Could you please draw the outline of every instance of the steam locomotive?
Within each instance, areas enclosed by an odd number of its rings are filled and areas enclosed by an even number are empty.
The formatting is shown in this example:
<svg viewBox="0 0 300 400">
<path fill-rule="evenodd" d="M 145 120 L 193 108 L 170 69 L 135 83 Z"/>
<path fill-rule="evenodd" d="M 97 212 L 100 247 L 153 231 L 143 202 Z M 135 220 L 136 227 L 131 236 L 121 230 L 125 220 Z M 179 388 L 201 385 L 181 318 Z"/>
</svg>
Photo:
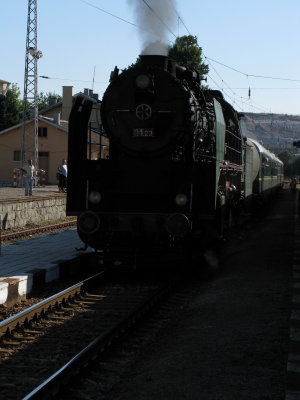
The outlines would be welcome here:
<svg viewBox="0 0 300 400">
<path fill-rule="evenodd" d="M 138 63 L 120 74 L 117 68 L 112 72 L 109 86 L 103 96 L 100 109 L 103 133 L 97 136 L 92 128 L 88 128 L 91 112 L 96 103 L 93 99 L 82 94 L 75 97 L 69 121 L 67 215 L 78 215 L 78 234 L 85 244 L 122 263 L 136 265 L 165 256 L 168 260 L 202 250 L 204 244 L 212 243 L 223 235 L 229 227 L 237 221 L 242 209 L 254 202 L 258 204 L 282 185 L 283 177 L 283 164 L 279 159 L 254 140 L 243 137 L 237 112 L 223 97 L 220 91 L 201 90 L 198 73 L 182 67 L 168 57 L 142 55 Z"/>
</svg>

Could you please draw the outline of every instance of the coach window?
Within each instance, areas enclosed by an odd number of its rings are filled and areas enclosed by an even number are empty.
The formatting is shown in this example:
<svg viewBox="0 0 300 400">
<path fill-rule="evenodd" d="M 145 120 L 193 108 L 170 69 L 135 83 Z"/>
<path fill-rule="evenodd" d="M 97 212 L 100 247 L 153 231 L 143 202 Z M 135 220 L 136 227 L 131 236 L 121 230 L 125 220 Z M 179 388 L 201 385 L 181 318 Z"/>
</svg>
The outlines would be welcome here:
<svg viewBox="0 0 300 400">
<path fill-rule="evenodd" d="M 47 137 L 47 127 L 38 127 L 38 137 Z"/>
</svg>

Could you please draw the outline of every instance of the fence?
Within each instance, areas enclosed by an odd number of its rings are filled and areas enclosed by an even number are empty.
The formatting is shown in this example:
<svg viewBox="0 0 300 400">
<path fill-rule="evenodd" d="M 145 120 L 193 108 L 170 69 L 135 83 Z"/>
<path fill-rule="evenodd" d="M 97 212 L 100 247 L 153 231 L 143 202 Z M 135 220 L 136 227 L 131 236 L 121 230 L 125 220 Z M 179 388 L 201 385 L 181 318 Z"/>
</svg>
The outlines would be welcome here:
<svg viewBox="0 0 300 400">
<path fill-rule="evenodd" d="M 24 185 L 24 174 L 21 170 L 20 168 L 15 168 L 13 171 L 13 187 L 23 187 Z M 46 175 L 46 171 L 41 169 L 36 170 L 36 175 L 34 178 L 34 186 L 36 187 L 45 186 Z"/>
</svg>

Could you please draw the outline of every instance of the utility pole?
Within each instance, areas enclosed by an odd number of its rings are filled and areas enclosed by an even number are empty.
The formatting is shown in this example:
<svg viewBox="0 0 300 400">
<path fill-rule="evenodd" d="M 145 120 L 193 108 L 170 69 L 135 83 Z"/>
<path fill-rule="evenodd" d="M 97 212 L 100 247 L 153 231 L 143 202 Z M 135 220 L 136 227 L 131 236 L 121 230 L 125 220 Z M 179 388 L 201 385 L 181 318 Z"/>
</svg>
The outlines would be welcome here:
<svg viewBox="0 0 300 400">
<path fill-rule="evenodd" d="M 42 57 L 42 52 L 37 49 L 37 0 L 28 0 L 27 30 L 26 39 L 25 66 L 23 105 L 23 123 L 21 149 L 21 165 L 23 165 L 26 160 L 31 159 L 37 171 L 38 167 L 38 97 L 37 60 Z M 33 121 L 29 123 L 25 123 L 29 120 Z"/>
</svg>

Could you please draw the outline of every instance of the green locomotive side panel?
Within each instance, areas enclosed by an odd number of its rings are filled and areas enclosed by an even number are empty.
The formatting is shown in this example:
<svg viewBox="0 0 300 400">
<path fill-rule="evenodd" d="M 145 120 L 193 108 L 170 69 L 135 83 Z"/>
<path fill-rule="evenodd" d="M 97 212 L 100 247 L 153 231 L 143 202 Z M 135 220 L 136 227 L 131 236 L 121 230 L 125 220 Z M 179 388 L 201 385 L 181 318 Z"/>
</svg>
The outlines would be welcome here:
<svg viewBox="0 0 300 400">
<path fill-rule="evenodd" d="M 253 175 L 254 153 L 253 155 L 254 150 L 252 145 L 247 141 L 246 143 L 244 156 L 245 158 L 245 198 L 247 198 L 252 195 L 253 187 Z"/>
<path fill-rule="evenodd" d="M 220 170 L 220 163 L 223 163 L 224 159 L 225 137 L 226 130 L 226 126 L 224 118 L 222 109 L 220 104 L 214 97 L 214 103 L 216 122 L 216 165 L 215 163 L 216 169 L 216 175 L 215 198 L 215 205 L 216 205 L 218 185 L 219 184 Z"/>
</svg>

